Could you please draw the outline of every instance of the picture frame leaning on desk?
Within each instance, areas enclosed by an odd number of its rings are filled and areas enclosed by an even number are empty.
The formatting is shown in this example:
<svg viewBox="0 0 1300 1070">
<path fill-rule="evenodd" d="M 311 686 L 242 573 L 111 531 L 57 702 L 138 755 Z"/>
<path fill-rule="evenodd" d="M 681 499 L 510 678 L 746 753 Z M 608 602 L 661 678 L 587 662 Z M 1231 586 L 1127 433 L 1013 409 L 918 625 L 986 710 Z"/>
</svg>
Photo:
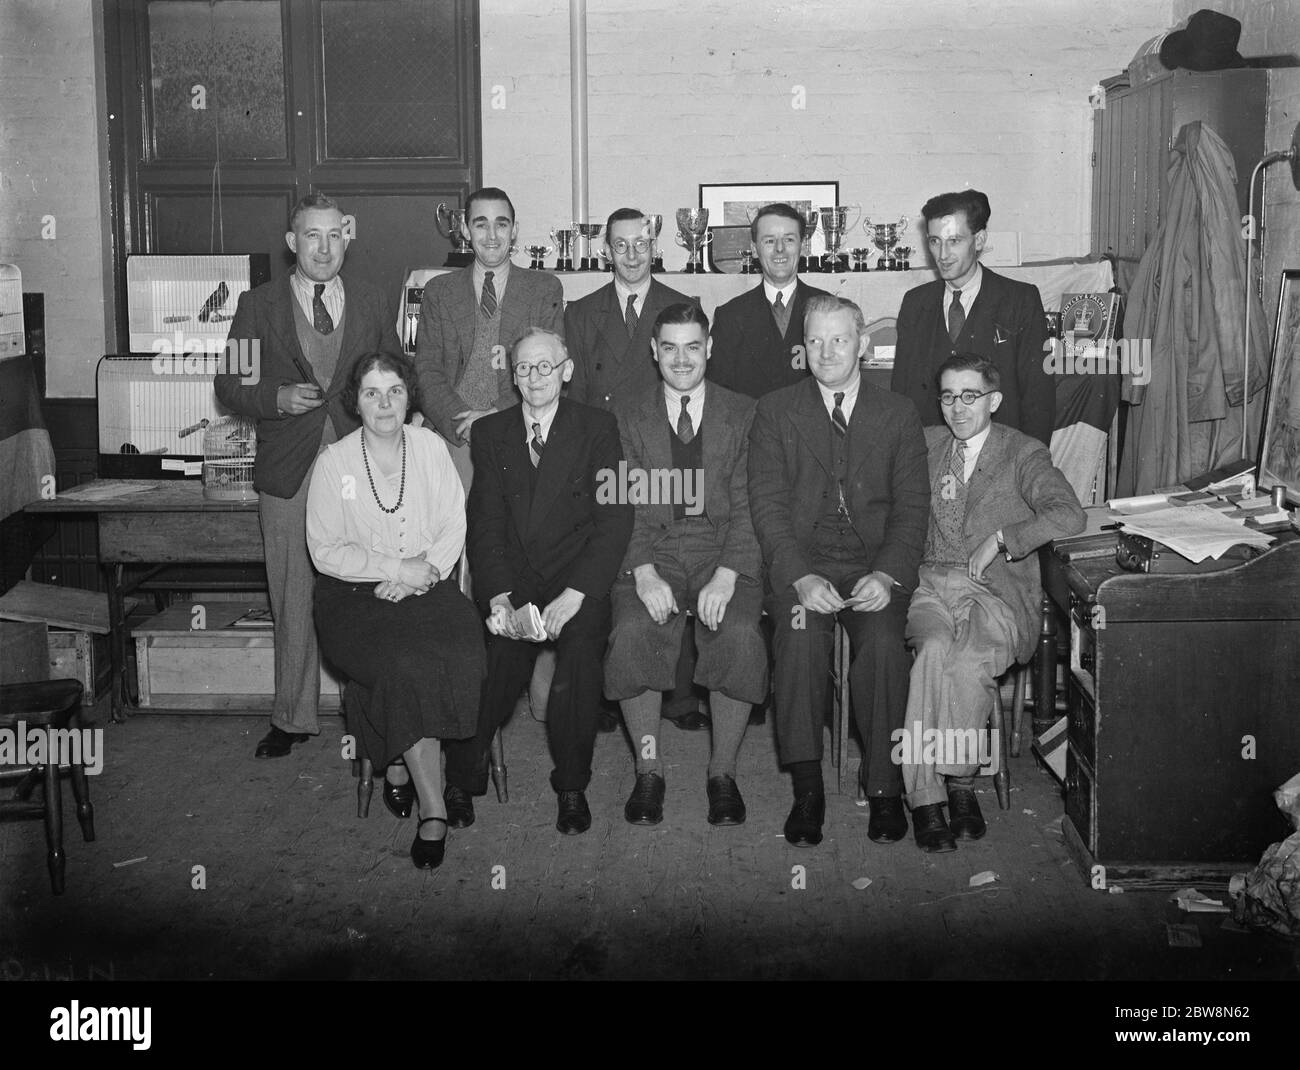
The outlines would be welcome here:
<svg viewBox="0 0 1300 1070">
<path fill-rule="evenodd" d="M 1264 494 L 1270 487 L 1281 484 L 1286 487 L 1287 505 L 1300 505 L 1300 269 L 1286 269 L 1282 273 L 1270 358 L 1270 374 L 1265 396 L 1258 462 L 1258 485 Z"/>
</svg>

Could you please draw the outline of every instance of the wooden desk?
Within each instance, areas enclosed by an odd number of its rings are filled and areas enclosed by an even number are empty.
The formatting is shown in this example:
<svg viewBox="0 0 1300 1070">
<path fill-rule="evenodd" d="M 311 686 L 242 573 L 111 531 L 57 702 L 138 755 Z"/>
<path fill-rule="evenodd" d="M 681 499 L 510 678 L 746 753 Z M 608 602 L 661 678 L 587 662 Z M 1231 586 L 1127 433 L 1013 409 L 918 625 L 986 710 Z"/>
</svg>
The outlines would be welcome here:
<svg viewBox="0 0 1300 1070">
<path fill-rule="evenodd" d="M 27 505 L 27 511 L 39 514 L 94 514 L 97 520 L 100 562 L 108 586 L 110 653 L 112 668 L 111 708 L 113 721 L 123 720 L 124 705 L 130 702 L 125 673 L 127 633 L 123 598 L 149 575 L 128 586 L 123 581 L 123 566 L 222 563 L 261 563 L 264 557 L 257 503 L 214 502 L 204 498 L 199 480 L 153 482 L 147 490 L 93 502 L 65 495 Z M 114 480 L 99 480 L 74 488 L 75 494 L 114 484 Z"/>
<path fill-rule="evenodd" d="M 1152 575 L 1123 573 L 1110 557 L 1067 564 L 1054 553 L 1045 555 L 1044 585 L 1051 599 L 1068 615 L 1071 633 L 1070 671 L 1067 677 L 1069 713 L 1064 836 L 1078 864 L 1095 880 L 1101 866 L 1107 883 L 1160 886 L 1194 883 L 1225 885 L 1232 874 L 1252 867 L 1265 847 L 1291 832 L 1272 800 L 1271 792 L 1300 767 L 1300 541 L 1284 534 L 1273 548 L 1246 564 L 1209 573 Z"/>
</svg>

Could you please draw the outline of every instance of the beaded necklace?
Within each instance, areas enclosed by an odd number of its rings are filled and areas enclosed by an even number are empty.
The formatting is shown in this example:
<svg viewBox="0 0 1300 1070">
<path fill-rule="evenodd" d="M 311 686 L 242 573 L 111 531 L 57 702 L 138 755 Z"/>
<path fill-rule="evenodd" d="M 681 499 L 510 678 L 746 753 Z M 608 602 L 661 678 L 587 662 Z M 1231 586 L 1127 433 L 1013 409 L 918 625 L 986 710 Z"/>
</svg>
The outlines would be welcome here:
<svg viewBox="0 0 1300 1070">
<path fill-rule="evenodd" d="M 403 503 L 405 482 L 406 460 L 406 440 L 403 428 L 402 436 L 401 475 L 397 503 L 391 508 L 385 507 L 379 497 L 368 460 L 368 456 L 365 443 L 365 434 L 363 430 L 361 437 L 361 442 L 363 458 L 371 491 L 375 501 L 379 508 L 387 514 L 394 514 L 400 509 Z"/>
</svg>

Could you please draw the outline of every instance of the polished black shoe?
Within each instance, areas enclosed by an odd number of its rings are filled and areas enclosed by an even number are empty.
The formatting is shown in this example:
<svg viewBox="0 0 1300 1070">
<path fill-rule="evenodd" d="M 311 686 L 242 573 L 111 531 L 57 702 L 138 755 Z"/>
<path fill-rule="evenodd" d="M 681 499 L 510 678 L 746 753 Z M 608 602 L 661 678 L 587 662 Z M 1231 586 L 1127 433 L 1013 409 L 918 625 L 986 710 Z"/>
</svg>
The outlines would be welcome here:
<svg viewBox="0 0 1300 1070">
<path fill-rule="evenodd" d="M 711 719 L 697 708 L 685 709 L 681 714 L 670 715 L 664 714 L 663 719 L 668 721 L 680 730 L 689 731 L 698 731 L 708 729 L 711 725 Z"/>
<path fill-rule="evenodd" d="M 709 804 L 707 821 L 713 826 L 733 826 L 743 824 L 746 818 L 746 809 L 742 796 L 734 779 L 727 774 L 708 778 L 706 789 Z"/>
<path fill-rule="evenodd" d="M 415 798 L 415 791 L 413 782 L 409 780 L 405 783 L 400 785 L 394 784 L 385 779 L 382 794 L 384 803 L 391 813 L 400 819 L 407 819 L 412 812 Z"/>
<path fill-rule="evenodd" d="M 929 804 L 913 808 L 912 820 L 915 839 L 918 847 L 925 853 L 943 853 L 957 850 L 956 841 L 943 815 L 942 804 Z"/>
<path fill-rule="evenodd" d="M 472 795 L 455 786 L 449 785 L 444 790 L 444 800 L 447 810 L 449 827 L 455 829 L 465 829 L 475 822 L 475 814 Z"/>
<path fill-rule="evenodd" d="M 797 795 L 784 827 L 784 836 L 790 844 L 800 847 L 812 847 L 822 842 L 822 827 L 825 815 L 825 795 L 821 792 L 807 792 Z"/>
<path fill-rule="evenodd" d="M 286 757 L 290 752 L 293 745 L 304 742 L 311 737 L 305 733 L 288 733 L 277 727 L 272 726 L 267 734 L 259 742 L 255 751 L 255 759 Z"/>
<path fill-rule="evenodd" d="M 981 839 L 987 831 L 987 826 L 974 792 L 966 788 L 949 789 L 948 796 L 949 815 L 948 824 L 951 832 L 957 839 L 971 841 Z"/>
<path fill-rule="evenodd" d="M 426 869 L 436 868 L 443 862 L 447 833 L 445 829 L 442 839 L 430 840 L 420 838 L 419 828 L 429 822 L 440 822 L 446 827 L 449 823 L 443 818 L 432 817 L 420 819 L 410 852 L 413 863 L 417 868 Z"/>
<path fill-rule="evenodd" d="M 598 714 L 598 722 L 597 727 L 599 732 L 604 733 L 616 732 L 620 726 L 620 718 L 618 713 L 602 706 Z"/>
<path fill-rule="evenodd" d="M 591 815 L 584 792 L 575 790 L 558 792 L 558 812 L 556 826 L 559 832 L 569 835 L 577 835 L 587 831 L 591 824 Z"/>
<path fill-rule="evenodd" d="M 901 840 L 907 833 L 907 822 L 902 798 L 898 796 L 869 796 L 868 801 L 870 814 L 867 834 L 869 839 L 876 843 L 890 844 Z"/>
<path fill-rule="evenodd" d="M 663 802 L 665 795 L 665 782 L 662 776 L 656 773 L 636 774 L 635 784 L 625 806 L 625 819 L 633 825 L 651 826 L 659 824 L 663 818 Z"/>
<path fill-rule="evenodd" d="M 766 721 L 770 706 L 770 700 L 761 704 L 754 704 L 751 709 L 748 719 L 748 726 L 762 726 Z"/>
</svg>

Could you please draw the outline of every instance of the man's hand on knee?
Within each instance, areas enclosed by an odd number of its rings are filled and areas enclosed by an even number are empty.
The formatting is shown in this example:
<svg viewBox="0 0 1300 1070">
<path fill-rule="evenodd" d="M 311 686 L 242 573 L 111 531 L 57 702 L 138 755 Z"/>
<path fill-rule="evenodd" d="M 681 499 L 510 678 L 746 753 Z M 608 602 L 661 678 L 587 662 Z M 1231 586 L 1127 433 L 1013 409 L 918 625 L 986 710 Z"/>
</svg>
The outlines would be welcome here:
<svg viewBox="0 0 1300 1070">
<path fill-rule="evenodd" d="M 716 631 L 722 622 L 727 606 L 734 595 L 737 573 L 729 568 L 718 566 L 712 578 L 700 591 L 697 603 L 697 613 L 700 621 L 712 631 Z"/>
<path fill-rule="evenodd" d="M 655 624 L 662 625 L 679 610 L 670 585 L 664 581 L 653 564 L 645 564 L 637 567 L 633 572 L 638 596 Z"/>
<path fill-rule="evenodd" d="M 809 574 L 795 581 L 793 585 L 797 597 L 801 605 L 809 611 L 827 614 L 839 612 L 845 605 L 844 601 L 830 582 L 817 574 Z"/>
</svg>

